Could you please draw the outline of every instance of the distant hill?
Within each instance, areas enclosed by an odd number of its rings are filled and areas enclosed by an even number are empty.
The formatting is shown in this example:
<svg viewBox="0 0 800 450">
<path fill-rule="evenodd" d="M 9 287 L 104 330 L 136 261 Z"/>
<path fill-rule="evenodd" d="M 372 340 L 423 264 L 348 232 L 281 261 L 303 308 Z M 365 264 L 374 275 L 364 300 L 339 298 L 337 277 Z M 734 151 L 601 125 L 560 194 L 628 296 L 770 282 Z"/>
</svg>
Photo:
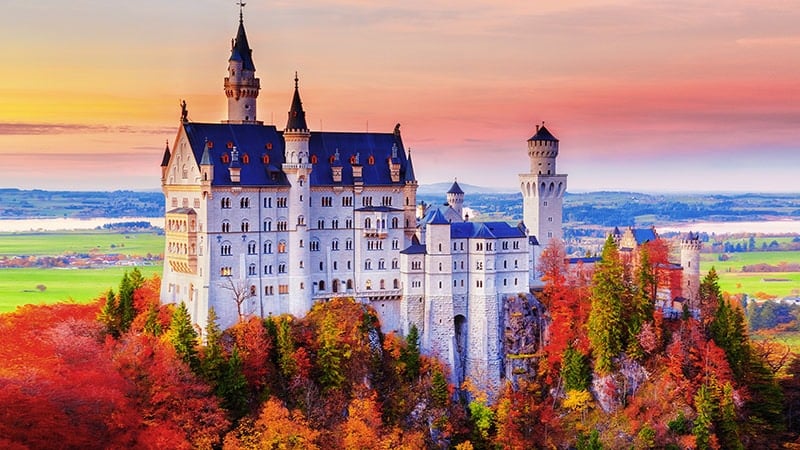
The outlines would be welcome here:
<svg viewBox="0 0 800 450">
<path fill-rule="evenodd" d="M 518 191 L 513 188 L 496 188 L 472 185 L 459 182 L 459 185 L 466 195 L 475 194 L 502 194 L 515 193 Z M 417 194 L 423 196 L 440 196 L 444 198 L 446 193 L 450 188 L 454 182 L 441 182 L 430 184 L 420 185 L 418 188 Z"/>
</svg>

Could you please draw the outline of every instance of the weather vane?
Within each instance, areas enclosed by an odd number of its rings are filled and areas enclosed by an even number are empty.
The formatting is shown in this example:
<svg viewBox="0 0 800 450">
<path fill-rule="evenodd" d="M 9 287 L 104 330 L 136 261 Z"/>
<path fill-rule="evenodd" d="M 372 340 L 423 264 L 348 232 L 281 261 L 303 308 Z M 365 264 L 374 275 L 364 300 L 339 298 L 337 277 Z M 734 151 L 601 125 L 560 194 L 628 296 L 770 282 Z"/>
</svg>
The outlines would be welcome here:
<svg viewBox="0 0 800 450">
<path fill-rule="evenodd" d="M 243 9 L 245 5 L 246 7 L 246 3 L 240 0 L 241 1 L 236 2 L 236 5 L 240 6 L 240 20 L 243 20 Z"/>
</svg>

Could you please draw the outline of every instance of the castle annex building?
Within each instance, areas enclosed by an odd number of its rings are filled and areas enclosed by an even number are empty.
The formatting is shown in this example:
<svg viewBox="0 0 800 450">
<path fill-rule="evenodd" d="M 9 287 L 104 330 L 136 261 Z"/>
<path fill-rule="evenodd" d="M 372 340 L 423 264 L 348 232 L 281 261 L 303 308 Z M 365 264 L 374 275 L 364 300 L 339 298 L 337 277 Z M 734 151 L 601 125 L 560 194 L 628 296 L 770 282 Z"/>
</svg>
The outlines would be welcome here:
<svg viewBox="0 0 800 450">
<path fill-rule="evenodd" d="M 210 307 L 216 309 L 221 327 L 228 327 L 244 316 L 303 315 L 317 302 L 344 295 L 372 305 L 380 316 L 383 328 L 406 334 L 413 323 L 419 328 L 422 349 L 437 354 L 450 363 L 456 383 L 469 376 L 496 386 L 507 374 L 504 306 L 510 298 L 531 298 L 530 287 L 538 281 L 533 270 L 539 249 L 553 239 L 561 239 L 562 198 L 566 188 L 566 176 L 555 172 L 559 141 L 542 125 L 527 142 L 530 171 L 519 176 L 524 200 L 524 223 L 472 222 L 463 217 L 464 193 L 456 182 L 446 195 L 447 207 L 417 208 L 417 183 L 410 154 L 405 151 L 399 125 L 387 133 L 314 131 L 308 128 L 296 74 L 285 127 L 281 129 L 258 120 L 256 101 L 261 87 L 241 16 L 223 84 L 228 103 L 228 119 L 216 124 L 189 121 L 185 106 L 172 150 L 167 146 L 161 166 L 161 180 L 166 203 L 166 246 L 161 302 L 186 304 L 199 330 L 205 325 Z"/>
</svg>

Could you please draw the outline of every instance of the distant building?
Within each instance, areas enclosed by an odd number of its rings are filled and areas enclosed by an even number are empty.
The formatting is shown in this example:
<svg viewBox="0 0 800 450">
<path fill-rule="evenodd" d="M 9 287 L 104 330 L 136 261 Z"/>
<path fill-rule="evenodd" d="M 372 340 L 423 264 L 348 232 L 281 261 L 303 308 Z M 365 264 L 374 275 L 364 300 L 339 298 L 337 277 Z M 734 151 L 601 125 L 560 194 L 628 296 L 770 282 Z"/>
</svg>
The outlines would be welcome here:
<svg viewBox="0 0 800 450">
<path fill-rule="evenodd" d="M 527 142 L 530 171 L 519 176 L 524 202 L 524 223 L 472 222 L 463 214 L 464 193 L 455 181 L 446 195 L 446 206 L 430 208 L 416 202 L 417 182 L 410 153 L 405 152 L 399 125 L 389 133 L 313 131 L 308 127 L 296 74 L 286 124 L 282 130 L 258 120 L 256 100 L 261 87 L 241 16 L 232 46 L 223 87 L 228 101 L 228 118 L 219 124 L 190 121 L 185 103 L 182 107 L 181 122 L 172 149 L 166 148 L 161 166 L 161 181 L 166 203 L 166 245 L 161 297 L 163 303 L 185 302 L 198 329 L 205 325 L 210 307 L 215 309 L 222 327 L 229 327 L 243 316 L 304 315 L 317 302 L 340 296 L 353 297 L 376 308 L 384 329 L 407 333 L 412 323 L 419 327 L 422 349 L 440 356 L 450 364 L 455 383 L 470 377 L 489 387 L 497 387 L 508 374 L 504 359 L 518 340 L 505 336 L 508 303 L 518 300 L 514 308 L 535 303 L 529 289 L 538 282 L 534 269 L 539 245 L 561 237 L 562 203 L 567 176 L 555 173 L 559 142 L 542 124 Z"/>
</svg>

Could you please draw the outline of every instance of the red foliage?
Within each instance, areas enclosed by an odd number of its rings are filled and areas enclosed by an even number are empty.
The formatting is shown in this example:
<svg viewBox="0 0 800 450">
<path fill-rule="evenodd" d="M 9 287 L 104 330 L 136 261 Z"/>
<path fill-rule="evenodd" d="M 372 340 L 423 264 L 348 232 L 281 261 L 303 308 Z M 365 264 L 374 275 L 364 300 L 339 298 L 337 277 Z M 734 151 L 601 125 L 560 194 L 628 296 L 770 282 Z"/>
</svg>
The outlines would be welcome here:
<svg viewBox="0 0 800 450">
<path fill-rule="evenodd" d="M 246 321 L 238 323 L 224 332 L 232 339 L 231 345 L 235 345 L 238 349 L 242 364 L 243 373 L 251 389 L 255 392 L 259 392 L 266 386 L 270 372 L 270 354 L 273 344 L 261 319 L 252 317 Z"/>
</svg>

